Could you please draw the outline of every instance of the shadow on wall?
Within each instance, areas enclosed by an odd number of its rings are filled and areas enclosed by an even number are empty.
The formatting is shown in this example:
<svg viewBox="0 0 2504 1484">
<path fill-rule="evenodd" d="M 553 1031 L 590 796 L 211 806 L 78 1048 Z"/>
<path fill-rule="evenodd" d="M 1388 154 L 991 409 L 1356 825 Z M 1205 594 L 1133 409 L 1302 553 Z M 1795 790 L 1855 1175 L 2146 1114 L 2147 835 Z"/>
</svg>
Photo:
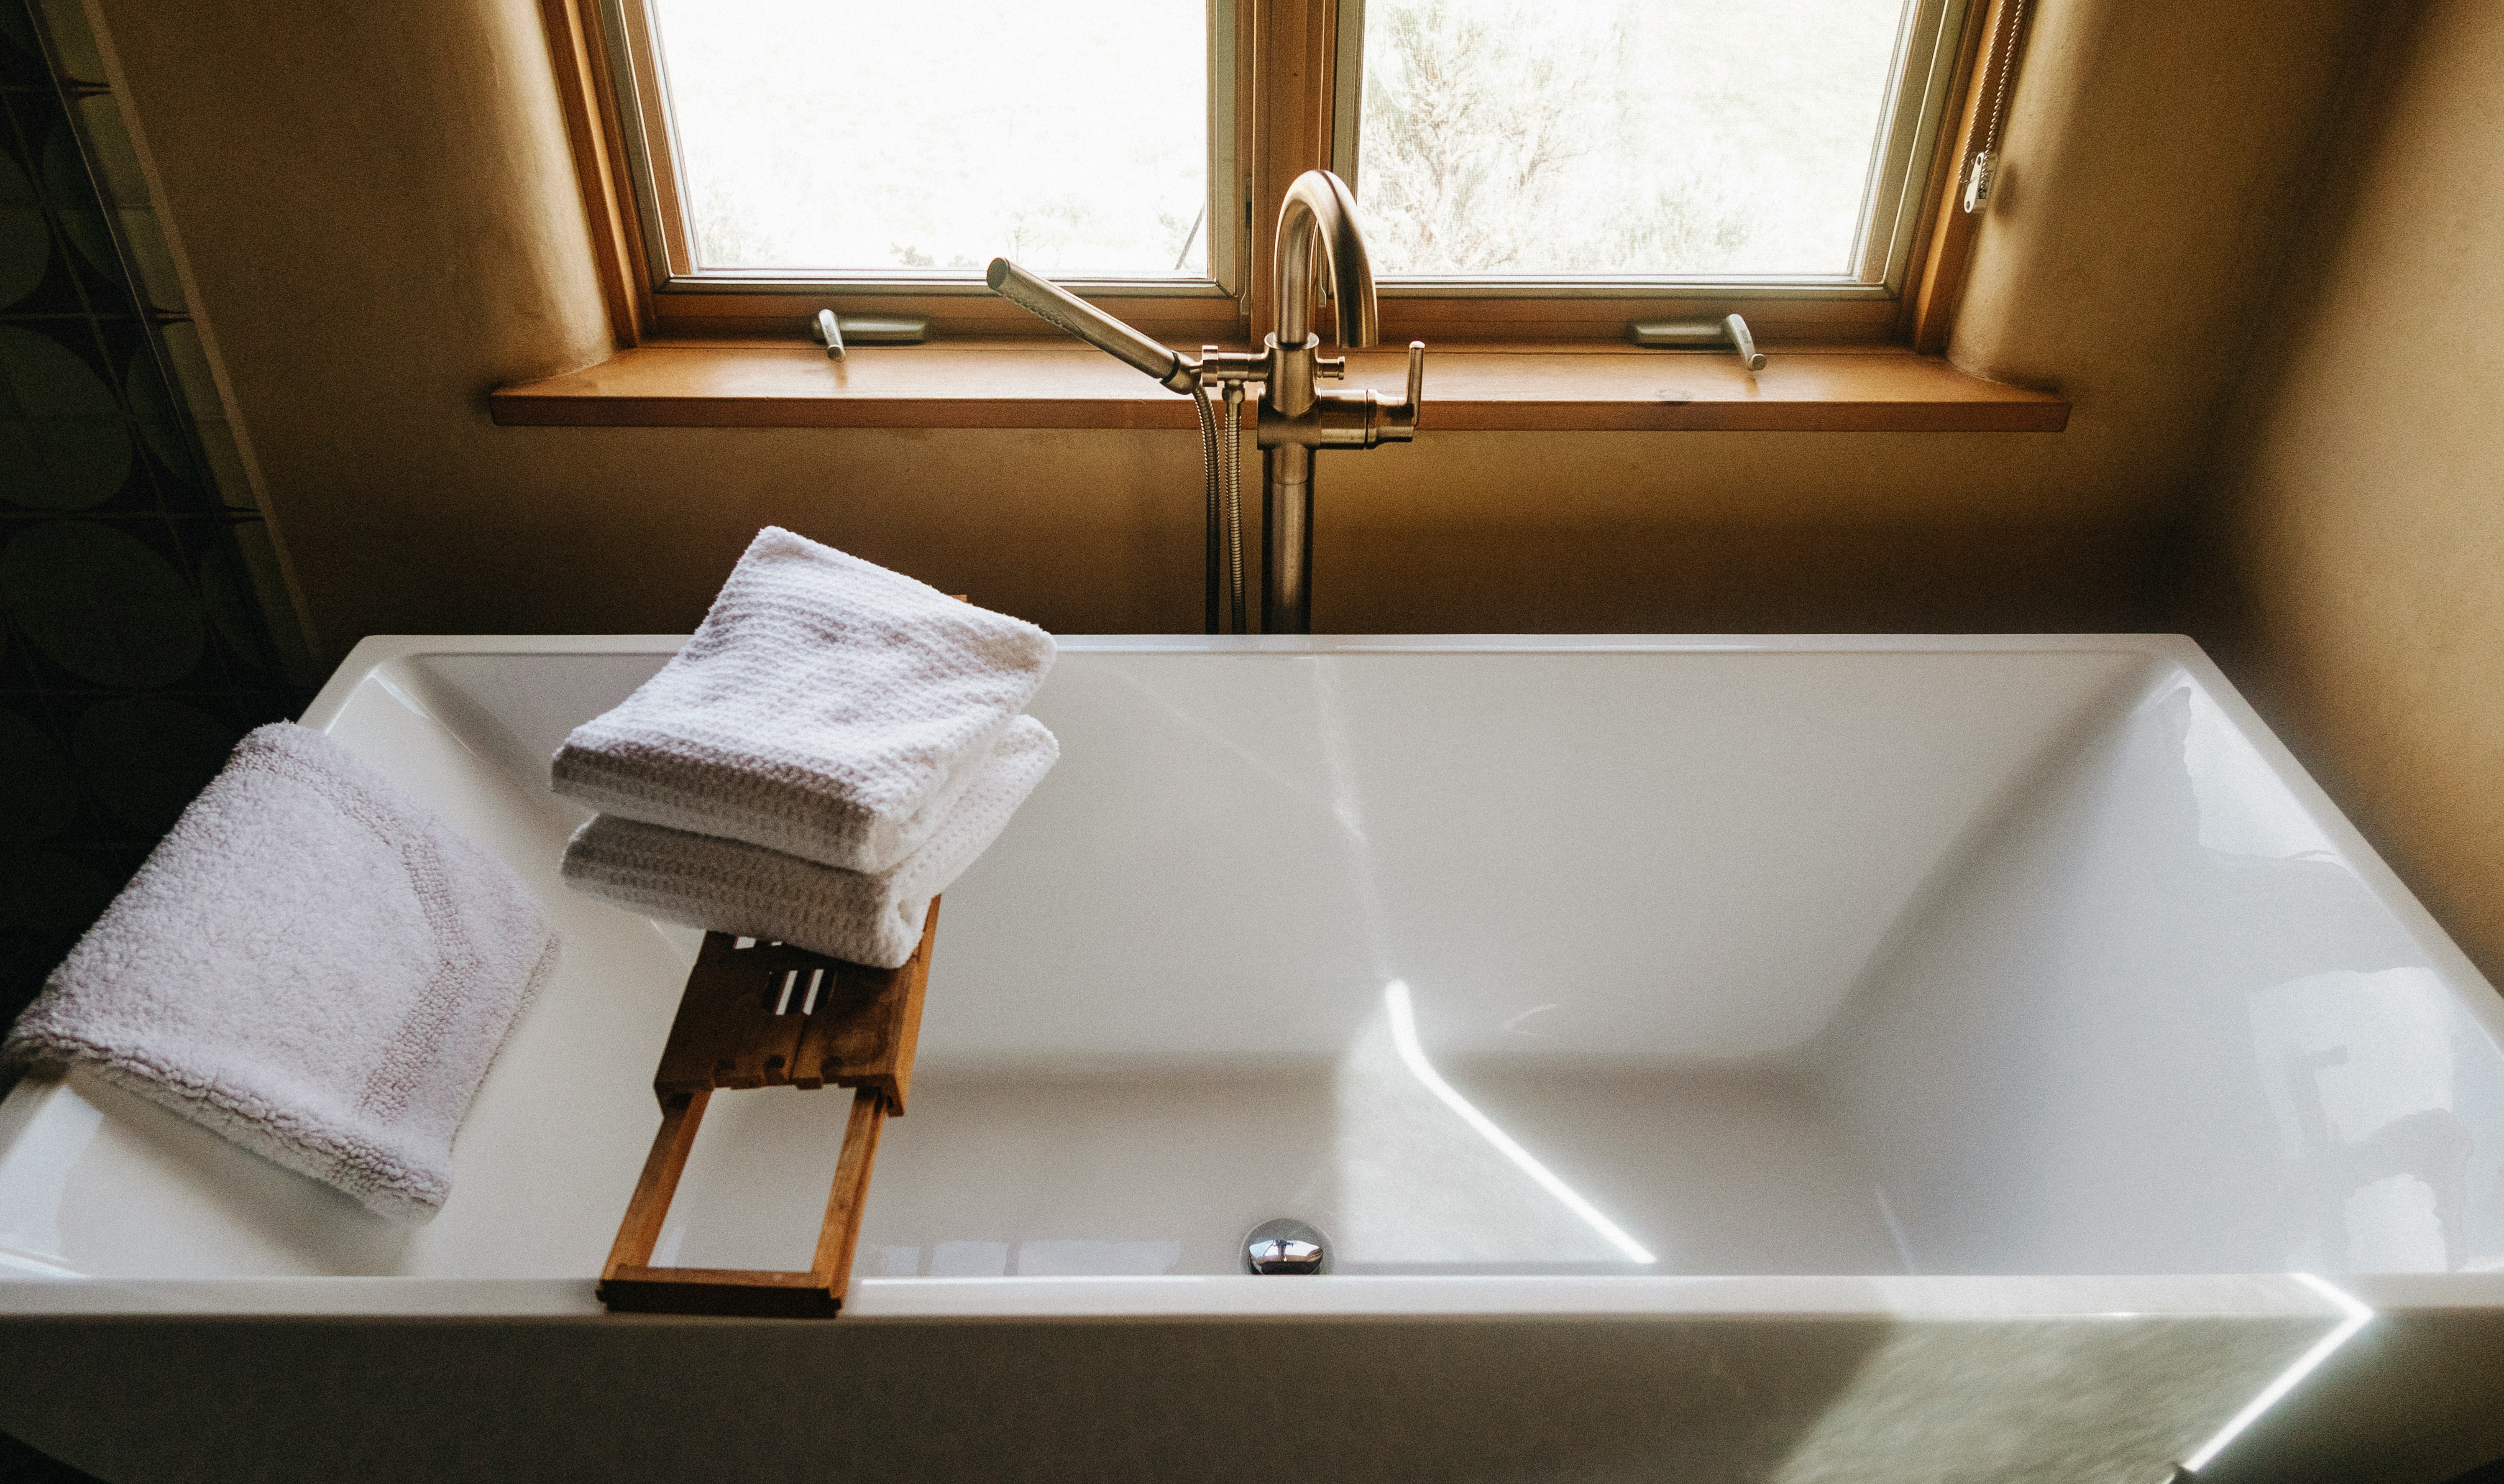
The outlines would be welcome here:
<svg viewBox="0 0 2504 1484">
<path fill-rule="evenodd" d="M 2504 430 L 2494 411 L 2504 397 L 2504 139 L 2493 123 L 2504 103 L 2504 10 L 2480 0 L 2412 0 L 2378 10 L 2369 43 L 2356 48 L 2345 112 L 2320 154 L 2319 191 L 2268 315 L 2273 330 L 2256 352 L 2208 473 L 2185 617 L 2249 698 L 2491 980 L 2504 984 L 2504 708 L 2494 675 L 2503 657 Z"/>
<path fill-rule="evenodd" d="M 80 84 L 56 88 L 31 14 L 14 0 L 0 0 L 0 1024 L 13 1018 L 250 727 L 296 713 L 303 697 L 287 679 L 249 569 L 259 511 L 222 497 L 218 463 L 167 370 L 187 321 L 170 274 L 148 272 L 155 239 L 145 197 L 96 187 L 120 119 L 113 97 Z M 54 32 L 54 53 L 73 77 L 92 43 Z M 77 126 L 62 103 L 64 89 L 76 97 Z"/>
</svg>

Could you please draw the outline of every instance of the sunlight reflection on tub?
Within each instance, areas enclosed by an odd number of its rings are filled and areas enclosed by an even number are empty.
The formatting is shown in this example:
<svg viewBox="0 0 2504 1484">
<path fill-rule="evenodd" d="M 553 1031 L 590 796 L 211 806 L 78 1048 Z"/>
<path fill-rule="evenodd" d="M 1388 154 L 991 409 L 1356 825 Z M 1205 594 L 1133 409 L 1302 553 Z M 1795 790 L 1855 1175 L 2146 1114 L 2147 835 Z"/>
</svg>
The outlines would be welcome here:
<svg viewBox="0 0 2504 1484">
<path fill-rule="evenodd" d="M 1624 1267 L 1657 1260 L 1448 1084 L 1431 1065 L 1418 1039 L 1409 987 L 1396 980 L 1384 989 L 1382 1013 L 1369 1021 L 1339 1066 L 1336 1087 L 1339 1137 L 1332 1165 L 1338 1187 L 1329 1209 L 1343 1271 Z"/>
<path fill-rule="evenodd" d="M 2334 971 L 2306 976 L 2257 991 L 2248 1000 L 2257 1061 L 2294 1191 L 2308 1213 L 2309 1236 L 2290 1260 L 2347 1271 L 2440 1271 L 2460 1269 L 2496 1256 L 2499 1228 L 2497 1153 L 2482 1149 L 2459 1106 L 2504 1101 L 2489 1055 L 2460 1056 L 2461 1044 L 2483 1041 L 2483 1031 L 2461 1012 L 2437 975 L 2427 967 L 2403 967 L 2373 972 Z"/>
<path fill-rule="evenodd" d="M 2160 706 L 2180 708 L 2183 762 L 2197 803 L 2199 844 L 2220 853 L 2275 859 L 2336 860 L 2342 859 L 2325 833 L 2305 812 L 2298 800 L 2278 784 L 2251 741 L 2235 728 L 2215 700 L 2186 681 L 2162 699 Z"/>
</svg>

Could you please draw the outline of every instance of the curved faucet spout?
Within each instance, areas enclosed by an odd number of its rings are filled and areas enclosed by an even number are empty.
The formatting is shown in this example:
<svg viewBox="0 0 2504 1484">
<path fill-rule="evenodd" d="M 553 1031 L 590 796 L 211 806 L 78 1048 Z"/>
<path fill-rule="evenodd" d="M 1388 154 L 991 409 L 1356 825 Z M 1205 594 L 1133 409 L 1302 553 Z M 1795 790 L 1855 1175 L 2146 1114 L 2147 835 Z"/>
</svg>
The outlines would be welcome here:
<svg viewBox="0 0 2504 1484">
<path fill-rule="evenodd" d="M 1315 252 L 1329 279 L 1337 316 L 1338 343 L 1343 348 L 1373 347 L 1380 338 L 1376 301 L 1368 252 L 1360 230 L 1351 191 L 1335 173 L 1310 169 L 1292 182 L 1281 207 L 1276 238 L 1277 342 L 1286 350 L 1300 348 L 1310 331 Z"/>
<path fill-rule="evenodd" d="M 1315 379 L 1344 376 L 1348 358 L 1318 358 L 1311 324 L 1317 268 L 1325 276 L 1337 312 L 1338 342 L 1342 349 L 1370 347 L 1379 340 L 1378 313 L 1370 259 L 1351 193 L 1342 180 L 1328 171 L 1308 170 L 1297 177 L 1284 194 L 1275 240 L 1276 332 L 1269 337 L 1261 360 L 1266 386 L 1256 429 L 1265 473 L 1264 525 L 1263 633 L 1309 633 L 1313 454 L 1322 447 L 1367 447 L 1413 438 L 1423 345 L 1411 345 L 1410 390 L 1405 402 L 1389 402 L 1374 391 L 1317 394 Z"/>
</svg>

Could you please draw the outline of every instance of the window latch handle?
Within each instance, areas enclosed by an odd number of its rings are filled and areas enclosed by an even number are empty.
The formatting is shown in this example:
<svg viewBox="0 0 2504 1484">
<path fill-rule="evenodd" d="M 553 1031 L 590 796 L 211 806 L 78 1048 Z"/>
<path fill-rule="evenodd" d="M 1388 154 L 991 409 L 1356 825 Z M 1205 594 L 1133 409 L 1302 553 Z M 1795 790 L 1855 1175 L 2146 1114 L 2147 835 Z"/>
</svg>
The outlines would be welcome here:
<svg viewBox="0 0 2504 1484">
<path fill-rule="evenodd" d="M 851 346 L 864 344 L 895 345 L 922 343 L 928 339 L 929 322 L 926 317 L 894 315 L 838 316 L 832 309 L 820 309 L 813 323 L 812 338 L 825 347 L 829 360 L 845 361 Z"/>
<path fill-rule="evenodd" d="M 1744 317 L 1733 312 L 1717 320 L 1689 320 L 1630 323 L 1627 328 L 1628 337 L 1635 344 L 1645 346 L 1690 346 L 1727 344 L 1736 350 L 1744 366 L 1752 372 L 1763 369 L 1767 358 L 1758 351 Z"/>
</svg>

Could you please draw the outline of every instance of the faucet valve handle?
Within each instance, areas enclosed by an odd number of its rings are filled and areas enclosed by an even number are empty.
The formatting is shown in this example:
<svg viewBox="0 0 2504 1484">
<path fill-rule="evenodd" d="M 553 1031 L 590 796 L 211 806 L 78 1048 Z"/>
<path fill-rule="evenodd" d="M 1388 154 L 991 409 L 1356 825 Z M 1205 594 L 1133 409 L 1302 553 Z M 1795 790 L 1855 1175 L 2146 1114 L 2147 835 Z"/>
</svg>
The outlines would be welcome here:
<svg viewBox="0 0 2504 1484">
<path fill-rule="evenodd" d="M 1315 356 L 1313 360 L 1313 376 L 1317 379 L 1339 380 L 1344 377 L 1347 362 L 1345 357 L 1330 358 Z"/>
<path fill-rule="evenodd" d="M 1366 447 L 1384 442 L 1412 440 L 1416 431 L 1421 403 L 1425 346 L 1422 341 L 1411 341 L 1408 348 L 1406 394 L 1402 399 L 1394 401 L 1373 393 L 1366 394 L 1372 399 Z"/>
</svg>

